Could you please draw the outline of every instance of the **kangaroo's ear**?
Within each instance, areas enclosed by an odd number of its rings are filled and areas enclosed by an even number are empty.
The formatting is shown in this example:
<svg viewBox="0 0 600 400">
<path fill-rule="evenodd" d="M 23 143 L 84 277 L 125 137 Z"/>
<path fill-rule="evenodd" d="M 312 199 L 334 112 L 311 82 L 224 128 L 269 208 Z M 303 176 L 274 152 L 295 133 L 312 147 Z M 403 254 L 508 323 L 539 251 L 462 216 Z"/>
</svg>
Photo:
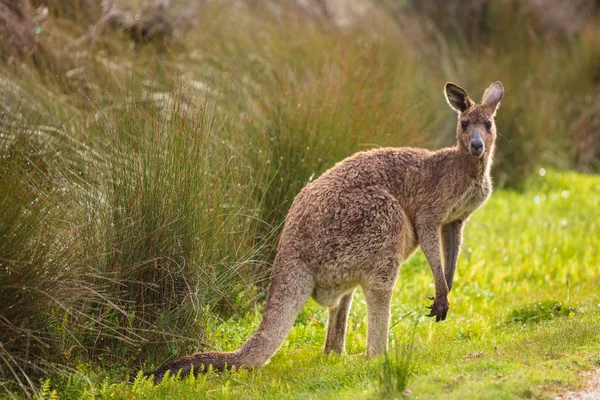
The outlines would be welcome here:
<svg viewBox="0 0 600 400">
<path fill-rule="evenodd" d="M 470 108 L 473 104 L 466 91 L 460 87 L 452 83 L 446 83 L 444 92 L 447 101 L 451 108 L 455 110 L 459 113 L 463 112 Z"/>
<path fill-rule="evenodd" d="M 485 92 L 482 101 L 482 105 L 486 106 L 493 109 L 494 115 L 502 98 L 504 94 L 504 89 L 503 84 L 499 81 L 495 81 Z"/>
</svg>

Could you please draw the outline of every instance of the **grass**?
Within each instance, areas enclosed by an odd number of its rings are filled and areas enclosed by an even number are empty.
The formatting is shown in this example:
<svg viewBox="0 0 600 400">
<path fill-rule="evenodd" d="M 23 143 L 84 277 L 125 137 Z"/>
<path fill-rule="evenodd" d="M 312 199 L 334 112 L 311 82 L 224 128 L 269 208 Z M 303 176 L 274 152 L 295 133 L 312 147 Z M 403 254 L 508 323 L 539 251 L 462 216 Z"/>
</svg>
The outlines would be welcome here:
<svg viewBox="0 0 600 400">
<path fill-rule="evenodd" d="M 10 396 L 58 392 L 62 398 L 123 393 L 185 390 L 185 386 L 111 386 L 135 369 L 149 367 L 198 349 L 232 350 L 256 328 L 280 228 L 293 197 L 309 181 L 352 152 L 379 146 L 417 146 L 436 148 L 453 143 L 456 119 L 440 94 L 445 81 L 457 81 L 477 99 L 488 84 L 500 78 L 508 90 L 497 119 L 500 134 L 494 171 L 497 187 L 506 188 L 471 224 L 452 305 L 453 321 L 437 325 L 419 321 L 408 381 L 410 389 L 427 393 L 427 377 L 475 353 L 468 363 L 505 362 L 520 352 L 505 349 L 506 359 L 495 359 L 494 346 L 517 342 L 546 328 L 568 333 L 567 322 L 580 321 L 573 344 L 564 343 L 565 352 L 582 358 L 586 326 L 595 326 L 591 266 L 596 265 L 597 227 L 582 216 L 598 207 L 594 178 L 553 171 L 574 168 L 598 172 L 597 141 L 599 28 L 595 13 L 575 32 L 564 35 L 541 29 L 535 17 L 514 8 L 514 2 L 494 0 L 485 15 L 485 33 L 475 40 L 453 24 L 449 35 L 443 21 L 431 23 L 423 16 L 380 8 L 348 27 L 337 27 L 292 8 L 249 7 L 233 1 L 207 7 L 167 44 L 134 45 L 125 35 L 105 29 L 96 37 L 85 36 L 99 16 L 89 0 L 35 0 L 35 6 L 48 4 L 50 14 L 36 35 L 44 49 L 32 60 L 14 58 L 0 62 L 0 369 L 0 392 Z M 317 355 L 323 335 L 324 310 L 309 304 L 283 352 L 257 374 L 207 375 L 189 385 L 213 395 L 255 394 L 274 395 L 347 391 L 376 396 L 383 360 L 367 361 L 360 356 L 327 359 Z M 396 296 L 395 322 L 412 310 L 416 317 L 433 289 L 423 258 L 418 255 L 405 265 Z M 365 325 L 355 322 L 350 331 L 350 354 L 362 353 Z M 395 335 L 401 354 L 413 319 L 398 322 Z M 359 296 L 353 321 L 362 321 L 364 304 Z M 457 350 L 437 346 L 436 337 L 448 338 Z M 576 367 L 568 369 L 561 384 L 572 382 Z M 405 374 L 402 357 L 389 365 Z M 535 174 L 541 164 L 550 171 L 544 179 Z M 297 379 L 289 388 L 275 378 Z M 477 316 L 494 315 L 494 322 Z"/>
<path fill-rule="evenodd" d="M 574 314 L 576 310 L 572 308 L 566 307 L 560 302 L 556 300 L 549 300 L 545 301 L 529 304 L 517 309 L 512 310 L 507 319 L 507 323 L 520 323 L 525 324 L 530 323 L 534 323 L 547 320 L 551 320 L 556 318 L 570 316 Z"/>
<path fill-rule="evenodd" d="M 286 343 L 269 364 L 257 371 L 213 372 L 180 381 L 171 378 L 156 386 L 140 379 L 133 385 L 120 382 L 126 371 L 88 370 L 84 374 L 93 382 L 88 387 L 78 375 L 55 383 L 59 397 L 82 398 L 286 398 L 371 398 L 386 395 L 399 396 L 405 386 L 414 398 L 553 398 L 561 391 L 578 387 L 580 372 L 599 367 L 600 294 L 599 254 L 596 250 L 600 234 L 599 218 L 581 213 L 581 209 L 597 210 L 600 202 L 600 178 L 551 170 L 530 180 L 530 189 L 521 193 L 498 191 L 467 225 L 456 285 L 450 296 L 451 307 L 448 319 L 440 324 L 424 317 L 427 297 L 433 289 L 431 275 L 421 252 L 414 255 L 402 268 L 395 292 L 392 310 L 392 322 L 399 321 L 390 334 L 391 357 L 369 360 L 362 355 L 366 342 L 366 305 L 361 292 L 356 295 L 349 322 L 347 356 L 324 356 L 321 350 L 325 336 L 326 311 L 311 301 L 304 309 Z M 260 318 L 260 311 L 238 316 L 224 324 L 215 322 L 208 327 L 211 342 L 220 350 L 234 349 L 256 328 Z M 397 384 L 378 381 L 394 378 L 406 380 Z"/>
<path fill-rule="evenodd" d="M 414 373 L 413 369 L 413 358 L 415 347 L 415 335 L 419 320 L 417 318 L 411 334 L 404 334 L 405 338 L 402 343 L 396 342 L 393 347 L 384 357 L 382 364 L 380 375 L 379 394 L 383 397 L 388 396 L 392 397 L 400 393 L 407 396 L 410 392 L 406 391 L 409 381 Z M 397 321 L 393 327 L 403 320 Z M 412 312 L 406 315 L 407 316 L 413 313 Z"/>
</svg>

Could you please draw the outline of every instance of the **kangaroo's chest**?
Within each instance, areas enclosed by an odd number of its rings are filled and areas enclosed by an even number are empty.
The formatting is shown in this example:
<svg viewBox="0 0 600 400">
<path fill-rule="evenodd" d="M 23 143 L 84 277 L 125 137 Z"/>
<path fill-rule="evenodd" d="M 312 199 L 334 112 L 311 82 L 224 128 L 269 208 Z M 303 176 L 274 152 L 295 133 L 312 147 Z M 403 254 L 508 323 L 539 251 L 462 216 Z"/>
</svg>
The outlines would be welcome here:
<svg viewBox="0 0 600 400">
<path fill-rule="evenodd" d="M 462 193 L 457 199 L 453 206 L 444 220 L 444 224 L 450 222 L 457 220 L 463 220 L 467 218 L 488 199 L 492 191 L 491 179 L 487 178 L 480 181 L 475 181 L 465 190 Z"/>
</svg>

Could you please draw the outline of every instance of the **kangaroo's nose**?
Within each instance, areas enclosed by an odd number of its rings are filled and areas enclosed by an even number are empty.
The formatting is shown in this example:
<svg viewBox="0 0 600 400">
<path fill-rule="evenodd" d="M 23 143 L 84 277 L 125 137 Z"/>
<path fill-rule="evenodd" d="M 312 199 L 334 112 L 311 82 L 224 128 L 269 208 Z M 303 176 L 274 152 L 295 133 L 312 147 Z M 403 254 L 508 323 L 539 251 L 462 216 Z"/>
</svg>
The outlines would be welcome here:
<svg viewBox="0 0 600 400">
<path fill-rule="evenodd" d="M 471 140 L 470 149 L 471 154 L 478 157 L 482 155 L 484 151 L 484 144 L 482 140 L 477 138 Z"/>
<path fill-rule="evenodd" d="M 475 139 L 471 141 L 471 147 L 475 150 L 483 150 L 484 144 L 482 140 L 480 139 Z"/>
</svg>

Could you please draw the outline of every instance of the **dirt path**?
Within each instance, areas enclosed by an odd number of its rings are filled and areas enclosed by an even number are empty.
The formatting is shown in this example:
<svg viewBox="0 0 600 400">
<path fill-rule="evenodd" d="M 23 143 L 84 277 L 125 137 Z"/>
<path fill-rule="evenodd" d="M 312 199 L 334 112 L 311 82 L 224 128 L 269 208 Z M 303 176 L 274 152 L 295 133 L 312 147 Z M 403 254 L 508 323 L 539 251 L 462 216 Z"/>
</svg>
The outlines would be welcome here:
<svg viewBox="0 0 600 400">
<path fill-rule="evenodd" d="M 567 392 L 557 396 L 557 399 L 564 400 L 600 400 L 600 369 L 596 369 L 598 370 L 586 372 L 584 375 L 584 386 L 580 389 L 576 391 Z"/>
</svg>

